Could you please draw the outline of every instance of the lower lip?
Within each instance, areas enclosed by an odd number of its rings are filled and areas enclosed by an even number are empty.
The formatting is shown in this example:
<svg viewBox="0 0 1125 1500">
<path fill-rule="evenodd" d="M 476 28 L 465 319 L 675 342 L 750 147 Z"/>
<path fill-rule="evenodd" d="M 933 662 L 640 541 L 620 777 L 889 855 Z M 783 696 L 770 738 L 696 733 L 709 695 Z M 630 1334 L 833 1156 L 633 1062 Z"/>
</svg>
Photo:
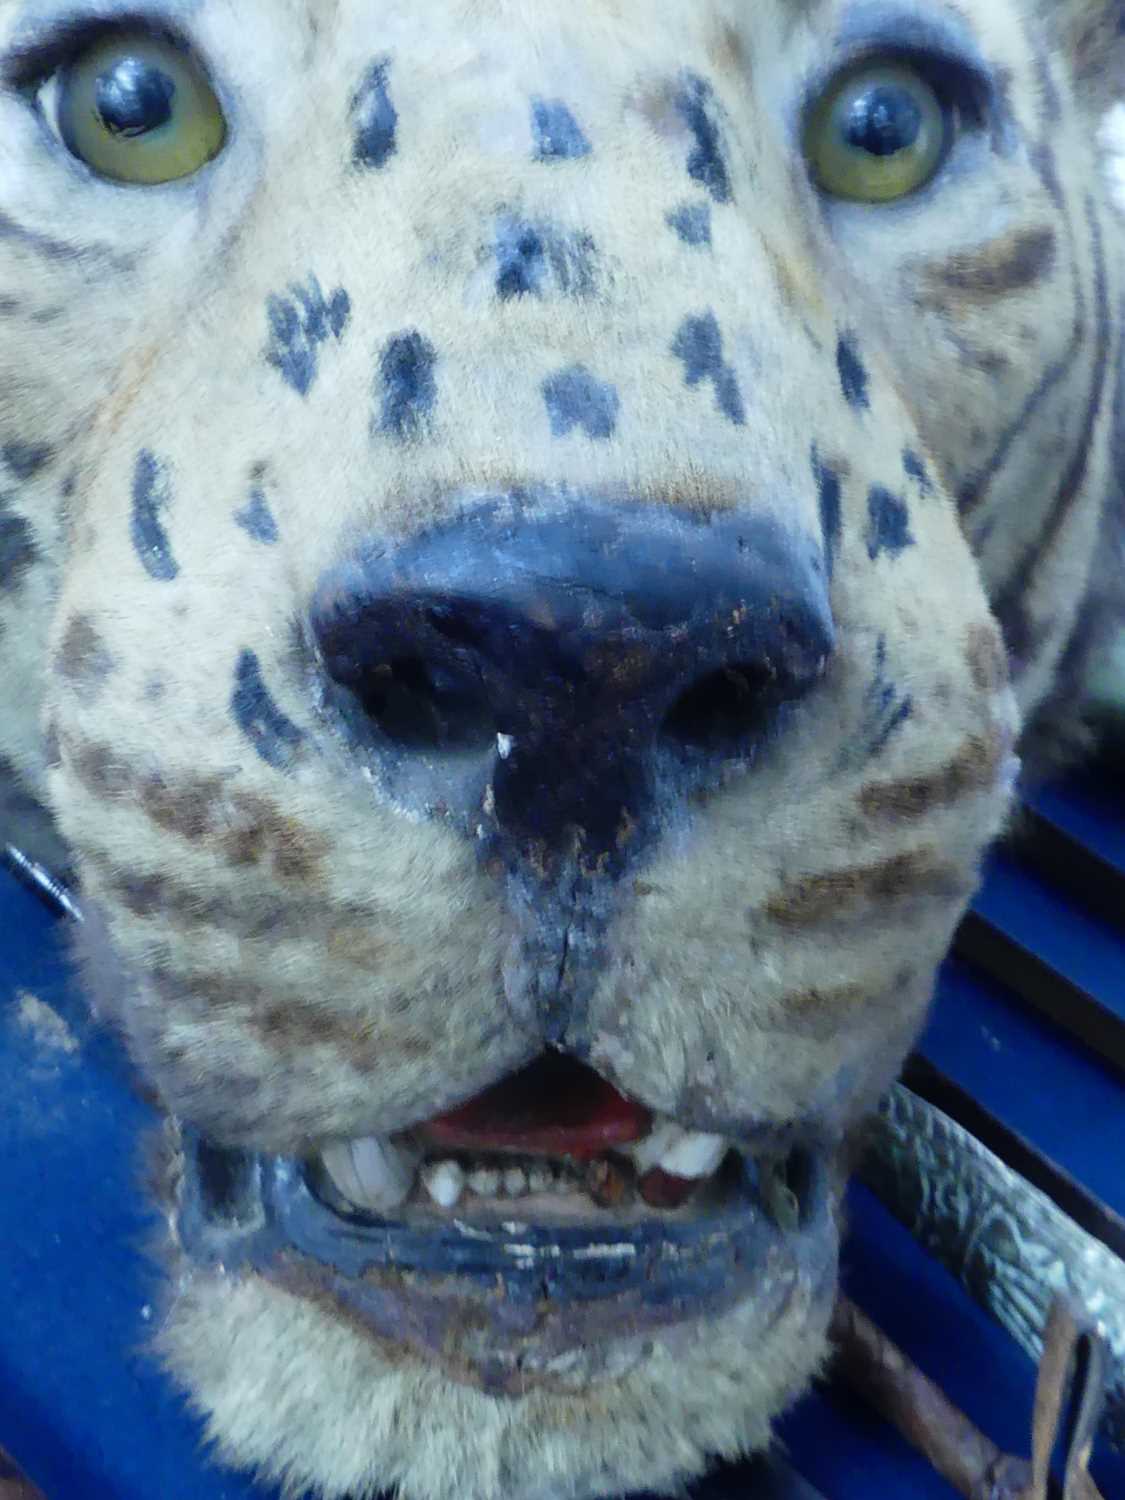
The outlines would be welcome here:
<svg viewBox="0 0 1125 1500">
<path fill-rule="evenodd" d="M 552 1364 L 684 1322 L 716 1315 L 751 1300 L 767 1329 L 797 1295 L 814 1296 L 835 1278 L 837 1239 L 822 1162 L 800 1228 L 787 1233 L 776 1227 L 752 1192 L 749 1175 L 739 1174 L 722 1209 L 677 1219 L 654 1219 L 625 1226 L 537 1226 L 512 1219 L 486 1226 L 452 1218 L 443 1224 L 347 1219 L 319 1201 L 299 1160 L 217 1149 L 186 1128 L 181 1141 L 183 1159 L 174 1224 L 180 1245 L 192 1262 L 215 1269 L 253 1271 L 297 1294 L 330 1298 L 353 1325 L 439 1365 L 456 1378 L 496 1395 L 522 1395 L 531 1383 L 550 1384 Z"/>
</svg>

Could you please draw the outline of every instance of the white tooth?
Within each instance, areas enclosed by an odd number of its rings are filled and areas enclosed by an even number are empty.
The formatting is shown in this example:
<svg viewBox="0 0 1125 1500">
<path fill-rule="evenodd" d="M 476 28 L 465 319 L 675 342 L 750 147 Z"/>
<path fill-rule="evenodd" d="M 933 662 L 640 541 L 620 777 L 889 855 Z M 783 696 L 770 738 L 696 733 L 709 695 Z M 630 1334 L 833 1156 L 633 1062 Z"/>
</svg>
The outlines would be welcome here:
<svg viewBox="0 0 1125 1500">
<path fill-rule="evenodd" d="M 701 1179 L 710 1175 L 716 1170 L 726 1153 L 727 1143 L 722 1136 L 695 1132 L 683 1134 L 659 1159 L 660 1168 L 671 1175 L 687 1179 Z"/>
<path fill-rule="evenodd" d="M 673 1149 L 677 1142 L 687 1134 L 676 1122 L 667 1117 L 656 1116 L 652 1131 L 640 1140 L 619 1149 L 631 1158 L 639 1176 L 660 1162 L 665 1153 Z"/>
<path fill-rule="evenodd" d="M 385 1211 L 400 1206 L 410 1194 L 421 1155 L 418 1151 L 375 1136 L 332 1144 L 321 1152 L 321 1162 L 341 1193 L 356 1206 Z"/>
<path fill-rule="evenodd" d="M 468 1185 L 475 1194 L 485 1197 L 494 1197 L 499 1194 L 501 1183 L 501 1173 L 495 1169 L 478 1168 L 469 1174 Z"/>
<path fill-rule="evenodd" d="M 527 1190 L 527 1177 L 523 1169 L 516 1167 L 506 1169 L 503 1173 L 503 1188 L 506 1195 L 512 1197 L 523 1195 Z"/>
<path fill-rule="evenodd" d="M 554 1177 L 548 1164 L 535 1164 L 529 1168 L 527 1175 L 529 1190 L 534 1193 L 550 1190 L 554 1182 Z"/>
<path fill-rule="evenodd" d="M 450 1160 L 445 1160 L 428 1164 L 421 1173 L 423 1183 L 430 1197 L 442 1208 L 451 1208 L 459 1201 L 465 1182 L 465 1173 L 457 1162 Z"/>
</svg>

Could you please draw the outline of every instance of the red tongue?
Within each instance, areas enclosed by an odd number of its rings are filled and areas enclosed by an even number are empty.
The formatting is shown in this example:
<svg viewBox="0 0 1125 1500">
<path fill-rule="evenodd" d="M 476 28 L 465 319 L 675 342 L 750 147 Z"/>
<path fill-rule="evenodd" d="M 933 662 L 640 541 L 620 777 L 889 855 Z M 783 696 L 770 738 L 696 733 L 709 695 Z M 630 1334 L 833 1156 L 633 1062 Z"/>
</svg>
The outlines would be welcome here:
<svg viewBox="0 0 1125 1500">
<path fill-rule="evenodd" d="M 646 1108 L 626 1098 L 600 1076 L 577 1061 L 557 1053 L 544 1053 L 528 1066 L 455 1109 L 433 1119 L 415 1131 L 427 1144 L 455 1150 L 510 1149 L 533 1155 L 568 1155 L 583 1160 L 598 1156 L 608 1148 L 638 1140 L 651 1130 L 651 1114 Z"/>
</svg>

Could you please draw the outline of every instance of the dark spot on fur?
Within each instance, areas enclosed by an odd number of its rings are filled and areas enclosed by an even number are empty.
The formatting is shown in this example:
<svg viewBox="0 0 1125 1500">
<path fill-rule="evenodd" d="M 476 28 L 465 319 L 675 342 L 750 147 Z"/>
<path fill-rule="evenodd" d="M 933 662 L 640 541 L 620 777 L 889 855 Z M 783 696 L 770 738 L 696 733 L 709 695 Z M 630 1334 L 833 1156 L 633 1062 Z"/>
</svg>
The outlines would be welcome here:
<svg viewBox="0 0 1125 1500">
<path fill-rule="evenodd" d="M 168 882 L 166 877 L 156 874 L 147 876 L 128 873 L 116 873 L 110 882 L 115 894 L 130 912 L 138 916 L 149 916 L 161 912 L 172 912 L 173 908 L 166 897 Z M 187 914 L 183 911 L 175 911 L 175 915 L 182 918 Z"/>
<path fill-rule="evenodd" d="M 379 429 L 402 442 L 417 440 L 429 433 L 432 413 L 436 400 L 436 384 L 434 373 L 437 357 L 435 347 L 419 333 L 412 330 L 400 334 L 389 340 L 380 357 L 380 375 L 382 395 Z"/>
<path fill-rule="evenodd" d="M 19 442 L 10 442 L 3 445 L 0 453 L 6 466 L 16 479 L 23 481 L 31 478 L 50 461 L 54 454 L 54 450 L 50 445 Z"/>
<path fill-rule="evenodd" d="M 592 148 L 569 107 L 560 100 L 533 99 L 532 104 L 532 123 L 536 158 L 543 161 L 567 160 L 580 158 L 590 154 Z"/>
<path fill-rule="evenodd" d="M 60 739 L 57 723 L 52 719 L 46 726 L 44 742 L 44 758 L 48 769 L 57 769 L 62 765 Z"/>
<path fill-rule="evenodd" d="M 722 356 L 722 336 L 714 313 L 709 312 L 702 316 L 687 318 L 681 325 L 672 345 L 672 351 L 685 365 L 685 383 L 691 388 L 704 381 L 712 382 L 720 410 L 735 425 L 745 425 L 745 409 L 734 369 L 725 363 Z"/>
<path fill-rule="evenodd" d="M 1044 105 L 1045 119 L 1050 123 L 1056 123 L 1061 119 L 1062 111 L 1060 95 L 1051 72 L 1049 57 L 1041 40 L 1034 43 L 1034 62 L 1039 88 L 1039 96 Z M 1125 24 L 1125 14 L 1123 19 L 1121 24 Z"/>
<path fill-rule="evenodd" d="M 10 502 L 10 497 L 0 493 L 0 590 L 14 587 L 39 557 L 31 525 L 24 517 L 8 513 L 7 506 Z"/>
<path fill-rule="evenodd" d="M 992 694 L 999 690 L 1008 681 L 1007 659 L 1002 640 L 992 624 L 976 623 L 969 627 L 966 642 L 966 659 L 974 685 L 979 691 Z"/>
<path fill-rule="evenodd" d="M 557 437 L 569 434 L 576 427 L 580 427 L 590 439 L 607 439 L 615 430 L 619 408 L 619 397 L 612 384 L 600 381 L 582 366 L 576 365 L 549 377 L 542 387 L 550 418 L 552 434 Z"/>
<path fill-rule="evenodd" d="M 713 90 L 709 84 L 693 73 L 685 72 L 675 97 L 675 103 L 678 114 L 695 138 L 695 146 L 688 158 L 687 169 L 690 176 L 704 187 L 717 203 L 728 203 L 732 196 L 728 169 L 723 151 L 719 127 L 715 119 L 716 109 Z"/>
<path fill-rule="evenodd" d="M 1056 208 L 1060 210 L 1065 210 L 1065 201 L 1053 148 L 1048 142 L 1044 141 L 1030 146 L 1028 151 L 1029 161 L 1036 172 Z"/>
<path fill-rule="evenodd" d="M 976 735 L 968 738 L 953 759 L 936 772 L 899 781 L 872 783 L 862 789 L 858 798 L 859 807 L 869 818 L 921 818 L 966 796 L 986 790 L 995 785 L 1005 752 L 1000 736 L 987 737 Z"/>
<path fill-rule="evenodd" d="M 237 724 L 264 762 L 276 769 L 285 771 L 291 767 L 295 751 L 304 739 L 303 732 L 282 712 L 273 699 L 263 679 L 259 660 L 254 652 L 244 649 L 240 654 L 235 671 L 235 684 L 231 697 L 231 710 Z"/>
<path fill-rule="evenodd" d="M 858 351 L 858 345 L 854 334 L 847 333 L 840 337 L 837 348 L 837 363 L 842 390 L 847 403 L 857 410 L 869 409 L 869 377 Z"/>
<path fill-rule="evenodd" d="M 233 515 L 236 523 L 254 539 L 266 544 L 276 543 L 279 535 L 276 522 L 263 490 L 256 485 L 251 491 L 247 503 Z"/>
<path fill-rule="evenodd" d="M 299 395 L 306 395 L 314 382 L 317 372 L 318 348 L 330 338 L 341 339 L 350 317 L 350 298 L 344 288 L 337 288 L 326 298 L 315 275 L 310 274 L 306 285 L 290 284 L 288 296 L 272 294 L 267 298 L 266 311 L 270 335 L 264 357 Z"/>
<path fill-rule="evenodd" d="M 821 522 L 827 570 L 831 577 L 839 547 L 842 524 L 841 495 L 841 482 L 838 470 L 822 461 L 814 444 L 812 452 L 812 468 L 818 492 L 818 504 Z"/>
<path fill-rule="evenodd" d="M 534 223 L 505 215 L 498 223 L 494 251 L 497 264 L 496 291 L 501 301 L 529 295 L 538 297 L 553 291 L 568 296 L 587 296 L 594 290 L 595 246 L 590 234 L 565 230 L 544 221 Z"/>
<path fill-rule="evenodd" d="M 683 204 L 666 215 L 666 221 L 684 243 L 693 247 L 711 246 L 712 241 L 711 218 L 711 207 L 708 203 Z"/>
<path fill-rule="evenodd" d="M 892 856 L 869 865 L 812 875 L 788 882 L 766 905 L 766 914 L 781 925 L 789 927 L 813 926 L 839 918 L 852 919 L 856 905 L 884 906 L 890 902 L 906 898 L 930 897 L 948 900 L 966 893 L 966 877 L 953 865 L 941 859 L 934 850 L 924 849 Z"/>
<path fill-rule="evenodd" d="M 1057 244 L 1054 228 L 1045 226 L 1010 231 L 976 250 L 959 252 L 939 264 L 927 265 L 924 275 L 924 284 L 931 293 L 941 298 L 947 293 L 955 293 L 960 298 L 973 301 L 990 301 L 1032 286 L 1051 273 L 1056 262 Z"/>
<path fill-rule="evenodd" d="M 864 694 L 865 741 L 865 759 L 880 754 L 895 733 L 905 725 L 913 715 L 914 704 L 911 694 L 901 694 L 893 681 L 888 675 L 886 665 L 886 637 L 881 635 L 877 643 L 874 674 Z"/>
<path fill-rule="evenodd" d="M 1094 359 L 1084 417 L 1074 441 L 1071 457 L 1057 485 L 1046 518 L 1035 530 L 1029 545 L 1015 562 L 1002 589 L 994 596 L 993 608 L 1007 639 L 1013 678 L 1018 678 L 1053 634 L 1053 612 L 1036 622 L 1031 616 L 1029 602 L 1035 592 L 1034 585 L 1045 560 L 1055 555 L 1059 536 L 1073 510 L 1084 496 L 1094 444 L 1093 440 L 1111 374 L 1110 357 L 1113 320 L 1110 314 L 1108 271 L 1105 242 L 1097 204 L 1089 195 L 1085 206 L 1095 270 L 1095 279 L 1091 325 L 1094 331 Z"/>
<path fill-rule="evenodd" d="M 915 541 L 909 530 L 909 512 L 904 501 L 877 484 L 870 489 L 868 497 L 869 526 L 866 539 L 869 558 L 873 560 L 885 552 L 893 557 L 899 555 Z"/>
<path fill-rule="evenodd" d="M 64 632 L 55 660 L 56 670 L 73 685 L 82 701 L 88 703 L 95 702 L 107 678 L 116 668 L 115 660 L 87 614 L 78 614 L 71 618 Z"/>
<path fill-rule="evenodd" d="M 134 548 L 142 564 L 151 577 L 159 581 L 170 581 L 178 577 L 179 567 L 172 555 L 169 540 L 161 517 L 171 503 L 171 486 L 166 470 L 149 450 L 141 450 L 136 459 L 132 488 L 132 507 L 130 534 Z"/>
<path fill-rule="evenodd" d="M 933 492 L 933 485 L 925 465 L 921 457 L 908 447 L 903 454 L 903 467 L 907 476 L 915 481 L 923 495 L 930 496 Z"/>
<path fill-rule="evenodd" d="M 390 98 L 388 79 L 390 63 L 385 57 L 371 66 L 351 102 L 351 112 L 353 131 L 353 162 L 363 168 L 382 169 L 397 149 L 397 112 Z"/>
<path fill-rule="evenodd" d="M 67 739 L 62 743 L 62 761 L 94 797 L 110 799 L 129 796 L 134 786 L 133 778 L 128 767 L 110 745 L 92 741 L 74 741 Z"/>
</svg>

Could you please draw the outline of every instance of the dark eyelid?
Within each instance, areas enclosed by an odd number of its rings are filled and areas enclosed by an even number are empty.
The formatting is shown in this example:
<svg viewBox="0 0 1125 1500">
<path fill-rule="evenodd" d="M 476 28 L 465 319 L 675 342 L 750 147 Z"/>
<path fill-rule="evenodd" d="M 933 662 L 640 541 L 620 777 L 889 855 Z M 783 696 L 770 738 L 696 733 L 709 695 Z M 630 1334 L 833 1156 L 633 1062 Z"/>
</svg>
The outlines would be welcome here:
<svg viewBox="0 0 1125 1500">
<path fill-rule="evenodd" d="M 0 58 L 0 86 L 18 90 L 25 90 L 41 82 L 79 53 L 105 37 L 120 33 L 145 34 L 178 47 L 186 47 L 182 34 L 172 21 L 157 13 L 134 10 L 114 14 L 94 13 L 84 16 L 70 16 L 56 22 L 36 27 L 34 33 L 17 39 Z"/>
<path fill-rule="evenodd" d="M 808 111 L 839 76 L 868 62 L 890 59 L 914 66 L 932 83 L 943 85 L 958 96 L 958 102 L 970 105 L 980 117 L 1000 108 L 1000 91 L 995 77 L 970 31 L 949 14 L 922 14 L 882 0 L 869 0 L 850 9 L 843 18 L 832 54 L 808 81 L 802 111 Z"/>
</svg>

